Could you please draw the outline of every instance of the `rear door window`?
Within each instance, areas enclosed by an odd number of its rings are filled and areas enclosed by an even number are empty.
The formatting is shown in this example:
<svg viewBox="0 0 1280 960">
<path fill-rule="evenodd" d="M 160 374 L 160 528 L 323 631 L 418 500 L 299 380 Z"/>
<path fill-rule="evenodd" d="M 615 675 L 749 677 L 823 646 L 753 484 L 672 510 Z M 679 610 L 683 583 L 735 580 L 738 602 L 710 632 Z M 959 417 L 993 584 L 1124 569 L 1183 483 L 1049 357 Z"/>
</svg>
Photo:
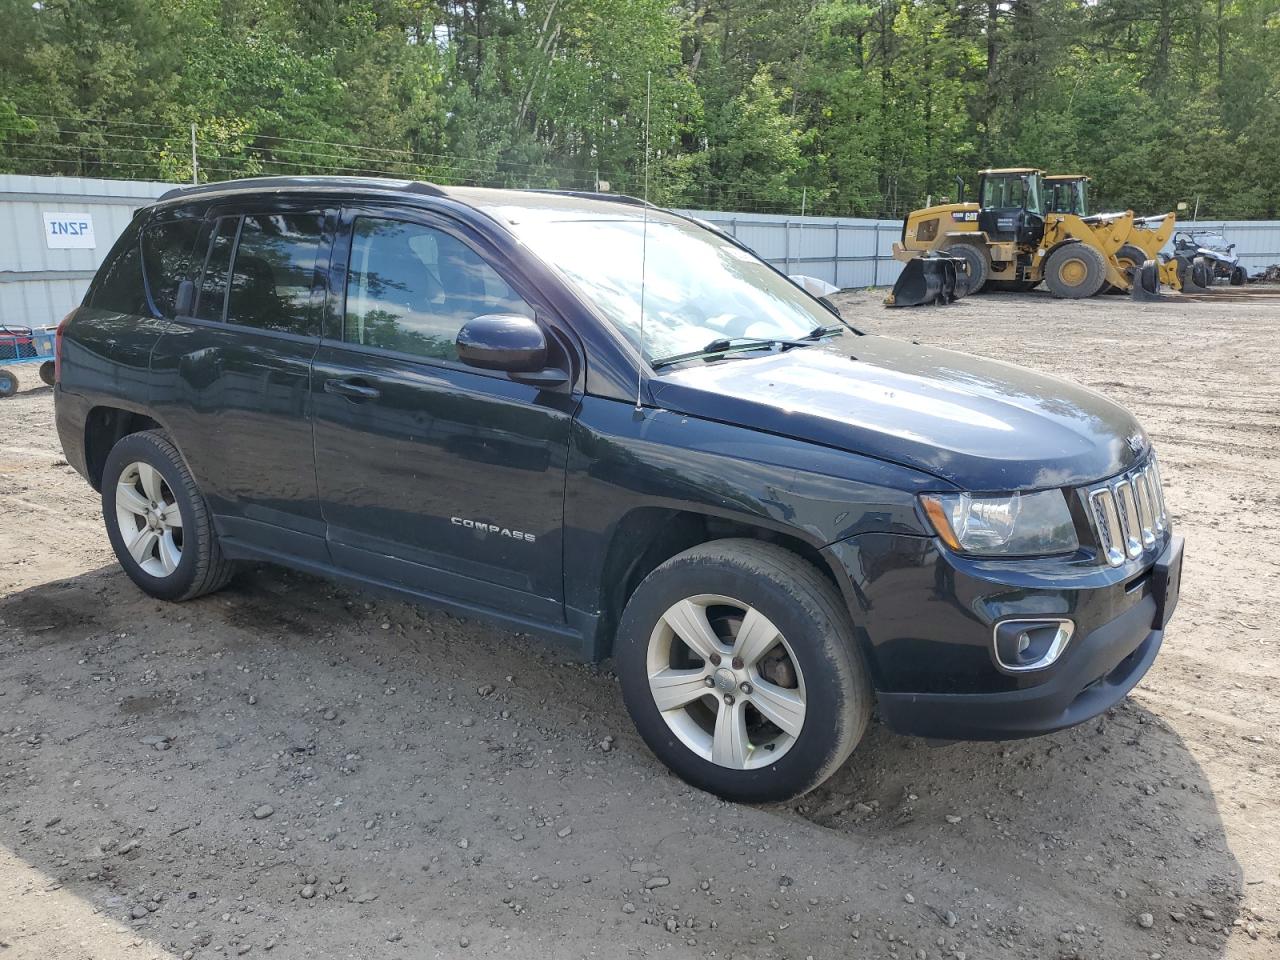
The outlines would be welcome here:
<svg viewBox="0 0 1280 960">
<path fill-rule="evenodd" d="M 191 257 L 203 222 L 194 216 L 175 219 L 152 222 L 144 231 L 142 245 L 143 264 L 149 293 L 156 312 L 162 317 L 173 317 L 178 285 L 189 276 Z"/>
<path fill-rule="evenodd" d="M 354 221 L 342 339 L 348 342 L 434 359 L 457 360 L 455 340 L 460 328 L 472 319 L 483 314 L 512 313 L 533 317 L 534 311 L 479 254 L 450 234 L 424 225 L 381 218 L 357 217 Z"/>
<path fill-rule="evenodd" d="M 226 318 L 228 322 L 265 330 L 303 335 L 314 335 L 311 305 L 316 266 L 323 229 L 323 215 L 319 213 L 275 213 L 245 216 L 243 220 L 232 267 Z"/>
<path fill-rule="evenodd" d="M 214 224 L 199 290 L 195 316 L 203 320 L 221 322 L 224 318 L 227 281 L 235 239 L 239 229 L 240 217 L 220 217 Z"/>
</svg>

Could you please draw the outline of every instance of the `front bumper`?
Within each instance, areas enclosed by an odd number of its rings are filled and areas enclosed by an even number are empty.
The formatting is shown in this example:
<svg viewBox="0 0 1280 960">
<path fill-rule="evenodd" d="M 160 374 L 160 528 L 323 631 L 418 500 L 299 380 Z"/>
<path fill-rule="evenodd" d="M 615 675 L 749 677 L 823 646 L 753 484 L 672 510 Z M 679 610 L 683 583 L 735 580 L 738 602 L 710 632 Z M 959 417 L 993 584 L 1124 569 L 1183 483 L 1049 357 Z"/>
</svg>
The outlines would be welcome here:
<svg viewBox="0 0 1280 960">
<path fill-rule="evenodd" d="M 861 609 L 852 611 L 877 690 L 880 716 L 896 732 L 946 740 L 1002 740 L 1045 734 L 1086 721 L 1118 703 L 1138 684 L 1156 657 L 1179 594 L 1182 538 L 1168 537 L 1159 554 L 1120 568 L 1055 561 L 998 564 L 966 561 L 929 544 L 864 540 L 843 556 Z M 1061 617 L 1072 619 L 1077 631 L 1057 661 L 1042 670 L 1012 675 L 997 666 L 991 640 L 994 624 L 1008 618 Z"/>
<path fill-rule="evenodd" d="M 1079 724 L 1109 709 L 1125 697 L 1148 671 L 1163 641 L 1163 630 L 1151 628 L 1157 605 L 1149 596 L 1114 621 L 1071 643 L 1075 648 L 1047 682 L 1033 687 L 1000 693 L 952 694 L 880 693 L 879 700 L 880 716 L 896 733 L 953 740 L 1000 740 L 1042 735 Z"/>
</svg>

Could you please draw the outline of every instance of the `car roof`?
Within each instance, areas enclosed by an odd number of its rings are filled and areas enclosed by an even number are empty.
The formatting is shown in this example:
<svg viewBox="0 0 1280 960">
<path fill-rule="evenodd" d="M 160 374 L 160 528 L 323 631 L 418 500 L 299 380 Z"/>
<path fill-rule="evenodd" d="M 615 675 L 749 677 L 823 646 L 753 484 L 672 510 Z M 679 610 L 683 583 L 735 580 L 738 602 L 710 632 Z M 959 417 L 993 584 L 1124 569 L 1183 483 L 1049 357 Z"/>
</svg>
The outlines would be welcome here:
<svg viewBox="0 0 1280 960">
<path fill-rule="evenodd" d="M 294 194 L 302 192 L 344 193 L 354 197 L 398 195 L 407 200 L 422 197 L 445 198 L 482 211 L 497 220 L 512 224 L 534 221 L 603 220 L 641 220 L 645 218 L 674 222 L 682 219 L 642 200 L 624 195 L 591 191 L 525 190 L 442 185 L 406 179 L 340 176 L 282 176 L 239 179 L 176 188 L 165 193 L 156 201 L 157 205 L 180 204 L 193 201 L 270 194 Z"/>
</svg>

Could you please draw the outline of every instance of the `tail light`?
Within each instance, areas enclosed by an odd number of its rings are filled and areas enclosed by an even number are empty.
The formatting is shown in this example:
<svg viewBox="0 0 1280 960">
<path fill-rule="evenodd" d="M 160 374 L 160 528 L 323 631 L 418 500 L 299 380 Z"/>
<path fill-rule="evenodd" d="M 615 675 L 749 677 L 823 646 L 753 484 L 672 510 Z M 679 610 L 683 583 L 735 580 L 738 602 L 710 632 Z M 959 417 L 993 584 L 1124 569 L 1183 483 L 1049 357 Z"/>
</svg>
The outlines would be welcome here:
<svg viewBox="0 0 1280 960">
<path fill-rule="evenodd" d="M 55 385 L 60 384 L 61 378 L 62 348 L 65 329 L 74 315 L 74 310 L 63 318 L 58 325 L 55 332 L 54 351 L 54 364 L 55 368 L 54 381 Z"/>
</svg>

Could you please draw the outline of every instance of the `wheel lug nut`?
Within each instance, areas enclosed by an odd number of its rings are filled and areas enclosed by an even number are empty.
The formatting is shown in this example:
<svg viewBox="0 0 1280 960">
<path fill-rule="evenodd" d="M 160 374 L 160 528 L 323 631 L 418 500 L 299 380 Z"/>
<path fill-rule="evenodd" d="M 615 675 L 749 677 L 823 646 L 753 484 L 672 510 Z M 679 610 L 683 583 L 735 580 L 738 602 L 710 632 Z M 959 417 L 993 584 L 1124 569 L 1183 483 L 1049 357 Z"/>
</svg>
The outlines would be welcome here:
<svg viewBox="0 0 1280 960">
<path fill-rule="evenodd" d="M 738 670 L 743 669 L 744 662 L 742 658 L 736 657 L 732 661 L 732 665 L 733 669 Z"/>
<path fill-rule="evenodd" d="M 733 705 L 736 699 L 731 695 L 724 695 L 724 703 L 729 706 Z"/>
<path fill-rule="evenodd" d="M 749 696 L 752 692 L 753 688 L 751 684 L 747 682 L 743 682 L 740 686 L 742 693 Z"/>
<path fill-rule="evenodd" d="M 706 677 L 704 681 L 704 685 L 709 688 L 715 686 L 715 680 L 711 677 Z"/>
<path fill-rule="evenodd" d="M 712 653 L 710 656 L 710 661 L 713 665 L 718 666 L 720 665 L 722 660 L 721 656 L 717 653 Z"/>
</svg>

